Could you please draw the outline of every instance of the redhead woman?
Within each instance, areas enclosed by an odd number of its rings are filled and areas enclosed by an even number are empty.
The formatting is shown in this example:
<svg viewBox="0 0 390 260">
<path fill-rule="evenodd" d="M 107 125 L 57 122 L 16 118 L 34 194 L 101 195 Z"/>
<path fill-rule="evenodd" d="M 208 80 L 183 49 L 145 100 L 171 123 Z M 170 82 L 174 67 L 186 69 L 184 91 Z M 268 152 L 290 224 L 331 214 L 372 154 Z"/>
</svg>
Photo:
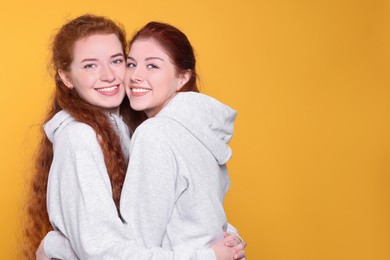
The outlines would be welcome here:
<svg viewBox="0 0 390 260">
<path fill-rule="evenodd" d="M 50 111 L 45 122 L 45 135 L 40 146 L 36 173 L 33 177 L 33 188 L 29 203 L 29 220 L 26 230 L 28 245 L 24 252 L 27 259 L 36 258 L 32 255 L 45 233 L 50 230 L 50 224 L 56 231 L 50 232 L 44 241 L 46 252 L 50 256 L 52 248 L 59 247 L 57 258 L 66 259 L 174 259 L 174 255 L 183 260 L 208 250 L 225 251 L 229 254 L 237 249 L 223 246 L 226 241 L 221 240 L 211 249 L 199 249 L 188 246 L 177 247 L 167 250 L 160 247 L 148 248 L 138 244 L 133 240 L 131 230 L 124 220 L 119 210 L 119 201 L 128 161 L 129 139 L 128 125 L 133 130 L 143 120 L 142 115 L 131 111 L 125 96 L 124 84 L 126 43 L 124 31 L 116 24 L 107 18 L 90 15 L 86 15 L 77 18 L 64 25 L 55 36 L 53 44 L 53 60 L 56 88 Z M 69 239 L 64 241 L 63 236 Z"/>
<path fill-rule="evenodd" d="M 34 259 L 36 249 L 44 236 L 53 227 L 64 232 L 74 230 L 73 224 L 67 221 L 77 214 L 92 213 L 101 209 L 90 209 L 90 204 L 84 204 L 83 198 L 94 197 L 94 185 L 101 185 L 104 189 L 100 191 L 101 196 L 95 200 L 103 199 L 107 202 L 101 205 L 107 209 L 108 218 L 118 219 L 119 200 L 128 160 L 126 153 L 129 142 L 128 127 L 122 119 L 127 119 L 127 123 L 135 123 L 137 117 L 129 118 L 129 107 L 124 100 L 125 90 L 123 79 L 125 71 L 126 36 L 124 30 L 108 18 L 86 15 L 77 18 L 64 25 L 54 37 L 52 47 L 52 65 L 54 73 L 55 88 L 53 98 L 44 121 L 46 133 L 42 133 L 42 140 L 39 146 L 36 162 L 36 168 L 32 178 L 31 190 L 27 203 L 28 211 L 23 248 L 25 259 Z M 90 183 L 81 182 L 80 177 L 92 179 Z M 122 224 L 119 219 L 115 228 L 122 231 Z M 80 187 L 76 192 L 70 187 Z M 101 178 L 104 184 L 96 182 Z"/>
<path fill-rule="evenodd" d="M 229 178 L 226 165 L 231 156 L 231 150 L 228 145 L 233 133 L 233 125 L 236 115 L 235 111 L 211 97 L 198 93 L 196 81 L 196 61 L 192 47 L 185 34 L 171 25 L 151 21 L 135 35 L 130 43 L 130 51 L 127 58 L 128 68 L 126 79 L 128 86 L 126 90 L 132 109 L 145 112 L 149 119 L 138 127 L 132 138 L 130 150 L 130 161 L 122 193 L 120 206 L 122 215 L 131 228 L 135 239 L 140 244 L 149 247 L 161 245 L 165 248 L 172 248 L 183 243 L 196 248 L 207 247 L 222 238 L 227 226 L 227 221 L 223 206 L 224 197 L 229 187 Z"/>
</svg>

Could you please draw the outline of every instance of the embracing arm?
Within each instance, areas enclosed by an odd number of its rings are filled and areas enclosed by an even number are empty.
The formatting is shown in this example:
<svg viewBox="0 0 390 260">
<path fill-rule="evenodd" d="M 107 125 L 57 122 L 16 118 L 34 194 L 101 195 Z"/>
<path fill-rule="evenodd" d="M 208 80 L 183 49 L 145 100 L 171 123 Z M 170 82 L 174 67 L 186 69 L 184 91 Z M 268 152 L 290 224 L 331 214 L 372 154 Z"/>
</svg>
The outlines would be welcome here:
<svg viewBox="0 0 390 260">
<path fill-rule="evenodd" d="M 39 247 L 36 255 L 38 260 L 49 260 L 50 258 L 72 260 L 77 260 L 79 259 L 76 254 L 73 250 L 68 239 L 62 235 L 59 231 L 52 231 L 47 234 L 45 238 Z M 212 246 L 212 248 L 218 260 L 223 259 L 231 259 L 232 250 L 226 250 L 226 246 L 234 248 L 234 253 L 233 258 L 238 259 L 245 260 L 245 251 L 246 243 L 242 241 L 237 241 L 233 235 L 227 235 L 223 240 L 219 241 Z M 173 249 L 176 251 L 176 257 L 168 255 L 161 255 L 161 260 L 170 259 L 193 259 L 194 256 L 198 256 L 203 255 L 195 252 L 194 253 L 192 248 L 178 248 Z M 150 259 L 151 255 L 145 257 L 140 259 Z M 49 242 L 44 247 L 45 240 Z"/>
<path fill-rule="evenodd" d="M 70 260 L 77 260 L 79 259 L 76 254 L 73 250 L 69 240 L 62 234 L 58 231 L 50 231 L 45 237 L 43 241 L 38 250 L 40 254 L 37 254 L 37 260 L 47 260 L 47 257 L 54 258 Z M 227 233 L 234 236 L 230 237 L 228 235 L 222 240 L 220 244 L 213 245 L 213 249 L 217 255 L 217 259 L 221 259 L 218 253 L 220 251 L 224 251 L 223 246 L 235 247 L 236 251 L 235 255 L 238 256 L 234 259 L 245 259 L 245 253 L 244 249 L 246 244 L 237 233 L 236 229 L 228 223 Z M 182 257 L 184 252 L 184 255 L 186 251 L 190 253 L 187 253 L 190 258 L 193 253 L 191 248 L 186 249 L 182 249 L 183 253 L 178 255 Z M 236 241 L 234 235 L 237 235 L 241 241 Z M 179 250 L 178 248 L 175 250 Z"/>
</svg>

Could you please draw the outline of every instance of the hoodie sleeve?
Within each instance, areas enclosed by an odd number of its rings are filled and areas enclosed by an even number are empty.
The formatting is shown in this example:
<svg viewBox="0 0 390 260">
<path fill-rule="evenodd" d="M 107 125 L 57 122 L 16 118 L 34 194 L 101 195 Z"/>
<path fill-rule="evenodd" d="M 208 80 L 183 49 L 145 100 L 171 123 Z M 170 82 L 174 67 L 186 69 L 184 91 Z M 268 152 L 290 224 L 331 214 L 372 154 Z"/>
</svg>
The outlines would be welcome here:
<svg viewBox="0 0 390 260">
<path fill-rule="evenodd" d="M 53 161 L 48 182 L 48 208 L 50 219 L 54 227 L 62 233 L 70 242 L 71 247 L 61 245 L 70 245 L 57 236 L 48 235 L 45 240 L 45 252 L 60 252 L 56 255 L 47 255 L 55 259 L 74 254 L 68 250 L 73 249 L 75 254 L 81 259 L 159 259 L 163 260 L 178 259 L 196 259 L 198 255 L 207 255 L 208 257 L 202 259 L 215 259 L 212 249 L 205 249 L 196 251 L 185 246 L 175 248 L 171 251 L 156 247 L 146 249 L 138 245 L 132 239 L 127 225 L 123 224 L 118 215 L 112 196 L 111 186 L 100 147 L 97 141 L 95 132 L 89 126 L 79 123 L 69 125 L 59 133 L 55 140 Z"/>
<path fill-rule="evenodd" d="M 196 260 L 200 259 L 205 260 L 215 260 L 216 258 L 214 252 L 210 249 L 199 249 L 195 250 L 185 245 L 177 246 L 171 250 L 163 250 L 160 248 L 141 249 L 130 245 L 130 251 L 127 252 L 133 251 L 130 256 L 124 252 L 121 259 L 138 260 Z M 58 231 L 50 231 L 44 239 L 44 250 L 46 256 L 52 259 L 77 260 L 79 259 L 76 254 L 73 250 L 71 246 L 70 241 L 62 234 Z M 107 257 L 103 259 L 112 259 Z"/>
<path fill-rule="evenodd" d="M 45 255 L 51 258 L 54 258 L 70 260 L 77 260 L 79 259 L 73 250 L 68 239 L 64 236 L 58 231 L 50 231 L 46 236 L 44 240 L 44 247 Z M 195 255 L 197 255 L 199 259 L 214 259 L 212 252 L 207 250 L 198 250 Z M 191 259 L 191 248 L 187 249 L 178 247 L 174 250 L 178 251 L 176 255 L 181 255 L 180 259 L 186 259 L 184 255 L 188 255 L 188 259 Z M 227 231 L 230 234 L 235 234 L 243 241 L 244 241 L 237 232 L 236 228 L 230 224 L 228 224 Z"/>
<path fill-rule="evenodd" d="M 44 239 L 44 252 L 47 257 L 52 258 L 60 259 L 73 260 L 77 260 L 79 259 L 76 254 L 73 250 L 71 246 L 70 241 L 58 231 L 49 231 L 51 232 L 47 233 Z"/>
</svg>

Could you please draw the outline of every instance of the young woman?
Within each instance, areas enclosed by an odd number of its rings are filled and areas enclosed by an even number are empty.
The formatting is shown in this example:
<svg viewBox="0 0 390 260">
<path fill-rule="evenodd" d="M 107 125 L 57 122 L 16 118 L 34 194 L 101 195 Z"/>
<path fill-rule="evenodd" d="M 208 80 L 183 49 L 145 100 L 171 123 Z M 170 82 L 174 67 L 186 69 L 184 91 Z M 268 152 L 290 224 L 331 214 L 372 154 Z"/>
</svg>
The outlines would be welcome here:
<svg viewBox="0 0 390 260">
<path fill-rule="evenodd" d="M 147 247 L 162 246 L 166 248 L 172 248 L 183 243 L 196 248 L 207 247 L 222 238 L 227 226 L 226 216 L 223 207 L 224 197 L 229 187 L 229 178 L 226 165 L 231 156 L 231 150 L 228 145 L 233 133 L 233 125 L 236 115 L 234 110 L 210 97 L 199 93 L 196 83 L 196 61 L 192 47 L 185 34 L 171 25 L 155 22 L 151 22 L 141 29 L 130 42 L 130 50 L 127 60 L 128 66 L 126 91 L 132 108 L 138 111 L 144 111 L 149 118 L 139 126 L 132 137 L 130 152 L 130 161 L 122 193 L 120 207 L 122 216 L 129 225 L 136 241 Z"/>
<path fill-rule="evenodd" d="M 125 70 L 126 37 L 123 29 L 109 19 L 94 16 L 86 15 L 69 22 L 63 26 L 53 40 L 52 51 L 52 64 L 55 74 L 54 78 L 56 87 L 49 111 L 44 121 L 49 138 L 43 132 L 36 162 L 36 167 L 32 180 L 32 185 L 27 204 L 28 206 L 25 239 L 23 250 L 26 259 L 34 259 L 36 249 L 44 236 L 52 228 L 51 224 L 57 229 L 63 227 L 64 221 L 59 222 L 57 215 L 62 213 L 60 207 L 62 202 L 71 204 L 69 210 L 62 212 L 67 219 L 72 214 L 77 214 L 75 207 L 82 212 L 90 210 L 91 203 L 83 207 L 81 195 L 89 191 L 83 190 L 78 191 L 74 194 L 67 193 L 68 189 L 73 192 L 71 188 L 78 185 L 78 173 L 89 175 L 93 181 L 100 176 L 104 181 L 103 190 L 99 191 L 107 202 L 104 206 L 113 211 L 109 217 L 117 220 L 120 194 L 127 166 L 128 157 L 125 153 L 129 142 L 127 127 L 119 116 L 119 106 L 123 105 L 122 114 L 124 119 L 129 119 L 129 107 L 123 100 L 125 93 L 123 81 Z M 119 219 L 116 227 L 122 230 L 122 225 Z M 136 123 L 135 116 L 128 123 Z M 86 155 L 90 161 L 84 161 Z M 88 183 L 84 183 L 85 187 L 89 187 Z M 48 197 L 46 197 L 48 187 Z"/>
<path fill-rule="evenodd" d="M 29 243 L 25 250 L 25 257 L 30 260 L 36 257 L 32 255 L 43 236 L 50 228 L 50 222 L 57 231 L 49 234 L 48 241 L 61 242 L 58 247 L 72 247 L 80 259 L 148 259 L 158 256 L 159 259 L 173 259 L 173 254 L 190 256 L 200 254 L 189 247 L 181 247 L 172 251 L 155 248 L 146 249 L 135 244 L 128 226 L 123 223 L 119 213 L 119 199 L 128 160 L 129 135 L 127 126 L 122 120 L 121 116 L 128 121 L 133 130 L 142 121 L 142 117 L 129 112 L 128 100 L 122 101 L 125 95 L 123 80 L 125 69 L 124 55 L 125 51 L 125 35 L 122 29 L 110 20 L 103 17 L 87 15 L 75 19 L 66 24 L 60 29 L 53 42 L 53 61 L 55 72 L 56 89 L 52 105 L 45 124 L 45 132 L 48 138 L 43 138 L 39 154 L 36 173 L 33 177 L 34 186 L 29 205 L 30 222 L 26 229 Z M 77 258 L 73 251 L 59 250 L 60 255 L 55 256 L 64 259 Z M 59 233 L 69 238 L 70 245 L 66 240 L 54 239 Z M 231 252 L 235 249 L 225 247 L 220 243 L 219 250 Z M 46 199 L 49 219 L 46 215 Z"/>
</svg>

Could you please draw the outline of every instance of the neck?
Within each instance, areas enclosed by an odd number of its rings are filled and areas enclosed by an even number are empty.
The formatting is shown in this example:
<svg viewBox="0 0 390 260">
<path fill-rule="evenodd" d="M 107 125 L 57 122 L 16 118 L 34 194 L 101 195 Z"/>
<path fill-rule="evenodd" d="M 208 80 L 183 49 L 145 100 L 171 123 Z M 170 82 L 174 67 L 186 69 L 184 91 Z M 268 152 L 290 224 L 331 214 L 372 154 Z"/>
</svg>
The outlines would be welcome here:
<svg viewBox="0 0 390 260">
<path fill-rule="evenodd" d="M 178 92 L 174 92 L 158 109 L 158 110 L 149 111 L 145 111 L 145 113 L 149 119 L 150 118 L 156 116 L 170 101 L 175 97 Z"/>
<path fill-rule="evenodd" d="M 120 115 L 120 108 L 118 107 L 116 108 L 106 109 L 107 112 L 112 114 L 116 114 L 114 115 L 118 116 Z"/>
</svg>

